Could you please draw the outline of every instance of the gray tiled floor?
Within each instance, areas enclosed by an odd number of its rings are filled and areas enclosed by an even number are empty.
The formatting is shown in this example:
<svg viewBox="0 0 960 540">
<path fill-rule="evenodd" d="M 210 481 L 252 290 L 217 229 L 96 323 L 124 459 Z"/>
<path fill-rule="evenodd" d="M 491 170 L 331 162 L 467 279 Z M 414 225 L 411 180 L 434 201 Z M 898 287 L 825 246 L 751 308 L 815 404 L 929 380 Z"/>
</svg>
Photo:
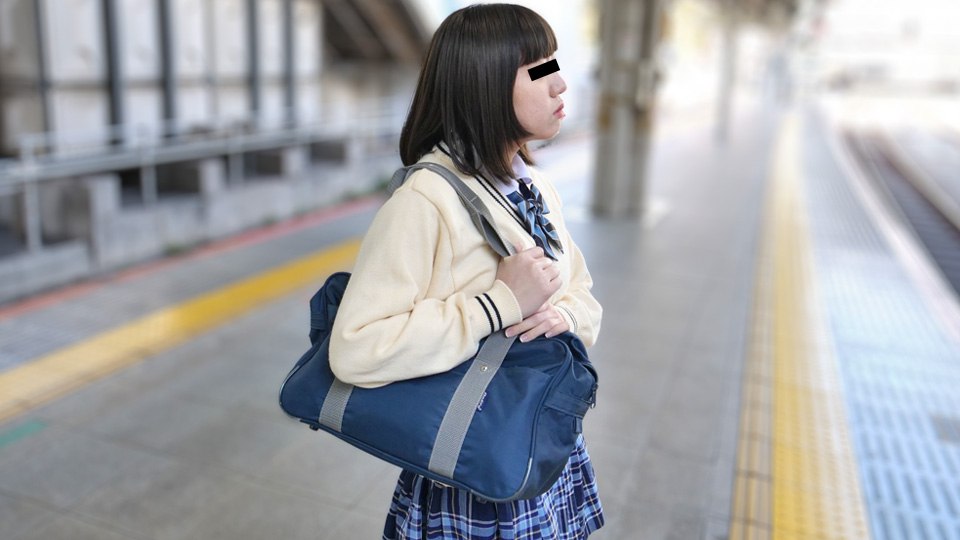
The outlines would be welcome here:
<svg viewBox="0 0 960 540">
<path fill-rule="evenodd" d="M 4 539 L 111 538 L 150 539 L 377 538 L 398 471 L 325 435 L 318 435 L 285 418 L 275 404 L 280 380 L 306 345 L 306 300 L 311 291 L 305 290 L 265 306 L 226 325 L 20 417 L 0 430 L 39 420 L 45 428 L 0 448 L 0 534 Z M 593 221 L 585 218 L 592 140 L 574 136 L 541 151 L 541 164 L 562 184 L 569 223 L 591 267 L 605 312 L 601 341 L 590 353 L 601 372 L 601 399 L 586 421 L 587 439 L 598 473 L 608 523 L 594 539 L 714 538 L 725 534 L 732 476 L 741 363 L 755 267 L 754 254 L 773 122 L 758 110 L 744 111 L 737 135 L 724 148 L 714 146 L 707 129 L 672 131 L 656 140 L 649 190 L 652 200 L 667 211 L 653 226 L 626 220 Z M 166 270 L 98 291 L 7 324 L 39 324 L 68 316 L 71 305 L 98 302 L 114 321 L 130 317 L 130 290 L 166 291 L 171 280 L 190 284 L 191 294 L 232 278 L 223 275 L 224 266 L 256 271 L 362 231 L 368 213 L 340 223 L 330 224 L 210 259 L 187 260 Z"/>
</svg>

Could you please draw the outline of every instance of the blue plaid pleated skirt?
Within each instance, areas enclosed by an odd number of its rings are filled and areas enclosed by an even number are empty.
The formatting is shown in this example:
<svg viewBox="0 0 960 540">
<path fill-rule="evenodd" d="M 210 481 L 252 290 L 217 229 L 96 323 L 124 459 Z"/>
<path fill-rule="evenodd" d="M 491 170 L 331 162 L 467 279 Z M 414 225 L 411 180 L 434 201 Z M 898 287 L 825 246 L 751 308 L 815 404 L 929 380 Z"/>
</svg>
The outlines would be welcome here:
<svg viewBox="0 0 960 540">
<path fill-rule="evenodd" d="M 398 481 L 384 528 L 383 540 L 550 540 L 583 540 L 603 525 L 604 520 L 593 468 L 581 435 L 561 476 L 551 489 L 536 498 L 502 503 L 489 502 L 475 497 L 463 490 L 435 483 L 415 473 L 403 470 Z"/>
</svg>

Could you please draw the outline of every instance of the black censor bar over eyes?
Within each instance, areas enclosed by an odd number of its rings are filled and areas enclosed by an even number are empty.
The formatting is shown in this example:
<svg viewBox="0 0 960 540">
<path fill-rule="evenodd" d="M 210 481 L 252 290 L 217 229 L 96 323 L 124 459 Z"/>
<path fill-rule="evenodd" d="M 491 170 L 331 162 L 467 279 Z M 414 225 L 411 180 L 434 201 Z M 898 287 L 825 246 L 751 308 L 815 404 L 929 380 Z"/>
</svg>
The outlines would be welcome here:
<svg viewBox="0 0 960 540">
<path fill-rule="evenodd" d="M 554 59 L 529 69 L 528 70 L 531 80 L 533 81 L 553 73 L 559 71 L 558 61 Z"/>
</svg>

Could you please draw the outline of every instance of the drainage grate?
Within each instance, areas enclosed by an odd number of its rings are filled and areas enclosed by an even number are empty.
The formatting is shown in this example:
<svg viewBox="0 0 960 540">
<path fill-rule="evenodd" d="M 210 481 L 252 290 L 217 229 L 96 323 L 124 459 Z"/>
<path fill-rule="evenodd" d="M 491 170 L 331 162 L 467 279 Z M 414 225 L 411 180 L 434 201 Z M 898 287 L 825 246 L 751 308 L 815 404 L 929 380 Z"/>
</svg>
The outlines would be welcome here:
<svg viewBox="0 0 960 540">
<path fill-rule="evenodd" d="M 954 417 L 938 415 L 931 415 L 930 418 L 939 439 L 942 442 L 960 445 L 960 417 Z"/>
</svg>

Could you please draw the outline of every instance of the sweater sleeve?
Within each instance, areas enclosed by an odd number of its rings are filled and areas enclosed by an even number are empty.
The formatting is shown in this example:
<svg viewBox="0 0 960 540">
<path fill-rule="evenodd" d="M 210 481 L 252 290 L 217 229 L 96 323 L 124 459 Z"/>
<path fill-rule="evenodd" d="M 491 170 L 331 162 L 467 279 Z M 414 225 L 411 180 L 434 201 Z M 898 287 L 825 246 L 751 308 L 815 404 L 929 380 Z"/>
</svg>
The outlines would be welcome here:
<svg viewBox="0 0 960 540">
<path fill-rule="evenodd" d="M 449 230 L 436 206 L 415 190 L 398 190 L 381 208 L 366 234 L 333 328 L 330 345 L 330 365 L 336 376 L 344 382 L 366 387 L 376 387 L 396 381 L 447 371 L 475 354 L 480 340 L 491 333 L 521 320 L 520 308 L 513 294 L 503 282 L 494 279 L 487 289 L 468 294 L 459 290 L 444 298 L 429 297 L 428 293 L 438 281 L 452 282 L 449 260 L 440 260 L 451 251 L 442 244 L 450 242 Z"/>
<path fill-rule="evenodd" d="M 554 300 L 554 304 L 568 323 L 572 332 L 578 336 L 588 348 L 596 342 L 600 328 L 602 316 L 602 307 L 592 294 L 591 290 L 593 283 L 582 254 L 570 236 L 567 234 L 567 255 L 570 259 L 571 270 L 570 281 L 563 295 Z"/>
</svg>

